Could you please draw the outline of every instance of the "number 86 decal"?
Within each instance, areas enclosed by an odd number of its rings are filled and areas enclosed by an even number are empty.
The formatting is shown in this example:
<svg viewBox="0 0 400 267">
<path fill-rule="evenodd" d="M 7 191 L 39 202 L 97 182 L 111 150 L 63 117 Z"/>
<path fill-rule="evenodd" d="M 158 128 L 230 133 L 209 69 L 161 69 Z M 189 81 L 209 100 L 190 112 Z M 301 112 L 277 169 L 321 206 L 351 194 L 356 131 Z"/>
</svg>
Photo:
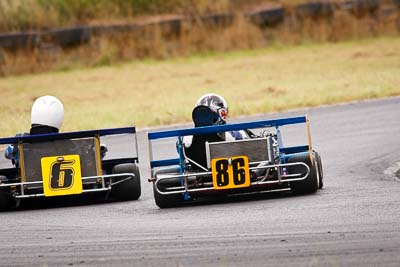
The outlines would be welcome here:
<svg viewBox="0 0 400 267">
<path fill-rule="evenodd" d="M 225 189 L 246 187 L 250 186 L 250 179 L 248 162 L 248 158 L 245 156 L 239 156 L 241 157 L 223 158 L 213 159 L 211 163 L 212 169 L 213 185 L 215 189 Z"/>
</svg>

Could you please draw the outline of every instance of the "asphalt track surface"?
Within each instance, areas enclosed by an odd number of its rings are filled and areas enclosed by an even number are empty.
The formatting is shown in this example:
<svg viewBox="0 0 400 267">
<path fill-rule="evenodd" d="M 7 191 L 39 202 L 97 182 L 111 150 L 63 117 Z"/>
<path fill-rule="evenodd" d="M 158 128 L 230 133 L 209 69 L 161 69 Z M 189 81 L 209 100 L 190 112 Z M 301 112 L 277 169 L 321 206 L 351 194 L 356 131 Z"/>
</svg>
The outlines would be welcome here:
<svg viewBox="0 0 400 267">
<path fill-rule="evenodd" d="M 308 109 L 291 112 L 268 114 L 250 119 L 267 119 L 304 114 L 310 115 L 313 146 L 322 156 L 325 175 L 325 187 L 313 195 L 293 196 L 289 194 L 266 194 L 236 198 L 162 210 L 155 205 L 151 185 L 146 181 L 149 175 L 147 145 L 144 131 L 139 133 L 140 169 L 142 176 L 142 196 L 139 201 L 103 203 L 95 201 L 83 201 L 66 205 L 54 203 L 37 203 L 32 207 L 0 214 L 0 266 L 53 266 L 57 265 L 100 266 L 279 266 L 400 266 L 400 183 L 393 173 L 400 159 L 400 98 L 387 99 Z M 289 129 L 288 135 L 296 141 L 298 133 Z"/>
</svg>

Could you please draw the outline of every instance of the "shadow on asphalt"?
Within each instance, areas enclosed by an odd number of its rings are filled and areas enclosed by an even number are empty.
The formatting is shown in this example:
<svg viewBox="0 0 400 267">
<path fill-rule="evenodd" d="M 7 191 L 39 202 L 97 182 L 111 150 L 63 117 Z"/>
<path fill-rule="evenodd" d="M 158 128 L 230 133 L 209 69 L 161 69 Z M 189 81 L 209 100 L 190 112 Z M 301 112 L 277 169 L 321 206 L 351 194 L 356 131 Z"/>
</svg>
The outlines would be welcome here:
<svg viewBox="0 0 400 267">
<path fill-rule="evenodd" d="M 104 192 L 103 194 L 99 194 L 81 195 L 60 197 L 48 198 L 37 198 L 27 199 L 21 200 L 19 206 L 7 211 L 9 212 L 17 212 L 31 210 L 51 209 L 60 208 L 82 206 L 99 205 L 117 202 L 121 202 L 114 199 L 106 199 Z"/>
<path fill-rule="evenodd" d="M 10 212 L 16 212 L 32 210 L 51 209 L 82 206 L 103 205 L 111 203 L 123 202 L 112 198 L 106 199 L 105 194 L 97 194 L 93 194 L 70 196 L 50 198 L 36 198 L 21 200 L 20 205 L 19 206 L 7 211 Z M 296 195 L 289 191 L 283 191 L 281 192 L 256 192 L 243 194 L 229 195 L 220 195 L 203 197 L 188 201 L 183 202 L 182 204 L 173 208 L 180 208 L 201 206 L 214 205 L 245 202 L 260 201 L 283 198 L 294 198 L 303 196 L 301 195 Z"/>
<path fill-rule="evenodd" d="M 173 208 L 180 208 L 200 206 L 225 204 L 245 202 L 260 201 L 283 198 L 294 198 L 303 196 L 307 195 L 299 195 L 293 194 L 289 189 L 288 191 L 276 192 L 256 192 L 243 194 L 231 195 L 221 195 L 215 196 L 203 197 L 185 202 L 178 206 Z"/>
</svg>

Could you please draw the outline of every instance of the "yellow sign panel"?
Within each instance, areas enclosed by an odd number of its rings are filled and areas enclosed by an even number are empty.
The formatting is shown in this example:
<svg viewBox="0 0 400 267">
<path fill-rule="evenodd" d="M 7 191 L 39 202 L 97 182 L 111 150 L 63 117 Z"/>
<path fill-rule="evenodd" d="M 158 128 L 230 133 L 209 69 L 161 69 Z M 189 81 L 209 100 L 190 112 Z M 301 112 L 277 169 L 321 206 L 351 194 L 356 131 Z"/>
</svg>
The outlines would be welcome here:
<svg viewBox="0 0 400 267">
<path fill-rule="evenodd" d="M 78 154 L 74 155 L 68 155 L 47 157 L 43 157 L 41 160 L 42 175 L 44 195 L 47 197 L 52 196 L 58 196 L 65 195 L 78 194 L 82 193 L 82 182 L 80 158 Z"/>
<path fill-rule="evenodd" d="M 213 185 L 214 189 L 229 189 L 246 187 L 250 186 L 250 175 L 249 168 L 248 157 L 244 156 L 236 156 L 238 157 L 226 158 L 219 158 L 211 160 L 211 169 L 212 173 Z"/>
</svg>

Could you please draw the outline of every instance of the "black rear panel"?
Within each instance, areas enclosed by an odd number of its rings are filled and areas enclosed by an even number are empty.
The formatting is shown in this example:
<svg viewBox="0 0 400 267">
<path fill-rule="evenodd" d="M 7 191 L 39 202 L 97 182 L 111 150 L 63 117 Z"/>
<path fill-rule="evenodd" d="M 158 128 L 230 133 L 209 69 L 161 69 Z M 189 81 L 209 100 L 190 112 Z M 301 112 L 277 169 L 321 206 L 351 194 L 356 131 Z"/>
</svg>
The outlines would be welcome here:
<svg viewBox="0 0 400 267">
<path fill-rule="evenodd" d="M 210 161 L 208 163 L 210 168 L 211 164 L 210 163 L 212 159 L 217 158 L 227 158 L 235 156 L 246 156 L 249 158 L 249 162 L 267 161 L 272 159 L 269 158 L 268 151 L 268 144 L 266 138 L 260 138 L 258 139 L 250 139 L 234 141 L 211 143 L 208 144 L 209 148 L 208 156 Z"/>
<path fill-rule="evenodd" d="M 78 154 L 80 157 L 82 177 L 93 176 L 98 175 L 96 161 L 96 145 L 95 138 L 83 138 L 85 139 L 62 140 L 58 140 L 46 142 L 34 143 L 24 143 L 23 146 L 24 168 L 25 172 L 25 182 L 42 181 L 41 158 L 45 157 L 60 156 Z"/>
</svg>

